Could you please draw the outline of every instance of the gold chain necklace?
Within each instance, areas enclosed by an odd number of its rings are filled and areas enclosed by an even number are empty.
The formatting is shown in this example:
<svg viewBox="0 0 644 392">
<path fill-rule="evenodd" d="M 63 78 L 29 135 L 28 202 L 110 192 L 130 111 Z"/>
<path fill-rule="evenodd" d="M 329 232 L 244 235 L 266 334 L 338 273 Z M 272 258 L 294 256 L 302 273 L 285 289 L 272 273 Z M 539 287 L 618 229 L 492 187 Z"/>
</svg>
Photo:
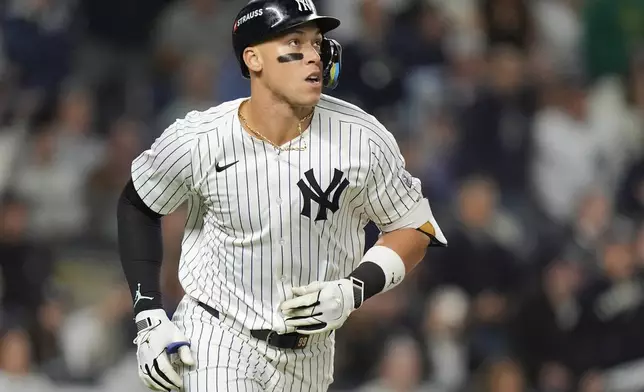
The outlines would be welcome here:
<svg viewBox="0 0 644 392">
<path fill-rule="evenodd" d="M 263 140 L 271 145 L 280 152 L 285 151 L 304 151 L 307 147 L 306 143 L 302 141 L 301 137 L 302 135 L 302 123 L 312 117 L 314 113 L 313 111 L 308 115 L 299 121 L 297 130 L 300 138 L 299 143 L 300 145 L 296 147 L 291 147 L 293 139 L 289 142 L 288 146 L 282 147 L 274 143 L 267 138 L 259 132 L 251 128 L 248 124 L 245 118 L 241 113 L 241 104 L 238 110 L 238 115 L 243 124 L 244 127 Z"/>
</svg>

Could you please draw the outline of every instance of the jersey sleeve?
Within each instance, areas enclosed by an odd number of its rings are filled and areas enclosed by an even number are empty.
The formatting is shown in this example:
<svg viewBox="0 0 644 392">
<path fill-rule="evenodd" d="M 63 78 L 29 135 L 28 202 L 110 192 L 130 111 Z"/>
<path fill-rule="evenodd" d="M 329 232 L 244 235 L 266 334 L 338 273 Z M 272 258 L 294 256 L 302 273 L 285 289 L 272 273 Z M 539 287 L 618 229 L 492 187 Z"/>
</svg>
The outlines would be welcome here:
<svg viewBox="0 0 644 392">
<path fill-rule="evenodd" d="M 412 176 L 405 168 L 405 161 L 393 136 L 385 129 L 373 134 L 369 141 L 369 157 L 371 174 L 367 186 L 366 212 L 369 218 L 384 232 L 390 231 L 399 226 L 397 223 L 416 208 L 423 198 L 420 180 Z"/>
<path fill-rule="evenodd" d="M 166 129 L 154 142 L 150 147 L 139 155 L 132 163 L 131 168 L 132 180 L 135 188 L 146 205 L 159 214 L 166 215 L 171 213 L 181 205 L 193 188 L 192 163 L 192 148 L 194 136 L 193 134 L 183 132 L 179 120 Z"/>
</svg>

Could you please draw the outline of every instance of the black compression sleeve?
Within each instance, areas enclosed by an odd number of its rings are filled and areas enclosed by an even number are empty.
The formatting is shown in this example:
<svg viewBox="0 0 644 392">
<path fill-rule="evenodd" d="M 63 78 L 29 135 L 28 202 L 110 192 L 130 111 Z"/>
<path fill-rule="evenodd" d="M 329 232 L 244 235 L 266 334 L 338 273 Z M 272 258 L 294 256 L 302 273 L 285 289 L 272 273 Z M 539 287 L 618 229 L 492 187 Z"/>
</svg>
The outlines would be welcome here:
<svg viewBox="0 0 644 392">
<path fill-rule="evenodd" d="M 122 267 L 134 301 L 134 314 L 144 310 L 162 308 L 162 302 L 160 288 L 160 272 L 163 254 L 161 226 L 161 216 L 153 211 L 141 200 L 130 179 L 119 198 L 117 210 L 119 251 Z"/>
</svg>

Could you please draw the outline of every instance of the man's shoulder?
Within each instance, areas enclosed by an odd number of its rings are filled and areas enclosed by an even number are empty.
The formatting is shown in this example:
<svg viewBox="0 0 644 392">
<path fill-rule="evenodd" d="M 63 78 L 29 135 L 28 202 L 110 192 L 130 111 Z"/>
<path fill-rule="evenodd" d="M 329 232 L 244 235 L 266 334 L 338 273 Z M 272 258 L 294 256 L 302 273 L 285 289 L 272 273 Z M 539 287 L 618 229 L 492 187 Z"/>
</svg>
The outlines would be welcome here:
<svg viewBox="0 0 644 392">
<path fill-rule="evenodd" d="M 179 134 L 186 135 L 197 135 L 210 132 L 216 132 L 219 127 L 228 123 L 235 116 L 237 109 L 244 98 L 241 98 L 233 100 L 227 101 L 202 111 L 197 110 L 193 110 L 189 112 L 183 117 L 176 120 L 171 126 L 175 128 Z"/>
<path fill-rule="evenodd" d="M 342 122 L 355 124 L 365 131 L 369 134 L 374 136 L 378 139 L 384 137 L 391 138 L 392 134 L 375 116 L 356 105 L 339 98 L 323 94 L 317 107 L 328 112 L 331 119 L 338 120 Z"/>
<path fill-rule="evenodd" d="M 355 118 L 372 121 L 376 118 L 358 106 L 354 104 L 339 98 L 325 94 L 323 93 L 317 106 L 317 107 L 326 110 L 330 112 L 332 117 L 345 118 L 350 119 Z"/>
</svg>

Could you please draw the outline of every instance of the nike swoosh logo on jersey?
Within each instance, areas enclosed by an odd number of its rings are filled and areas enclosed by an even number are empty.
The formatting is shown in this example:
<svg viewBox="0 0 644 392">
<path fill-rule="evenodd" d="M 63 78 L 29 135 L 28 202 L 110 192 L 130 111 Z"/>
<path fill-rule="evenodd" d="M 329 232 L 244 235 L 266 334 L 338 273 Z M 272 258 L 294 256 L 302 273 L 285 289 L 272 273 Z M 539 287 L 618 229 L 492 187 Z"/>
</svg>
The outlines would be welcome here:
<svg viewBox="0 0 644 392">
<path fill-rule="evenodd" d="M 236 161 L 229 164 L 223 166 L 219 166 L 219 163 L 217 163 L 215 164 L 215 168 L 217 172 L 221 172 L 234 165 L 239 162 L 237 161 Z"/>
</svg>

